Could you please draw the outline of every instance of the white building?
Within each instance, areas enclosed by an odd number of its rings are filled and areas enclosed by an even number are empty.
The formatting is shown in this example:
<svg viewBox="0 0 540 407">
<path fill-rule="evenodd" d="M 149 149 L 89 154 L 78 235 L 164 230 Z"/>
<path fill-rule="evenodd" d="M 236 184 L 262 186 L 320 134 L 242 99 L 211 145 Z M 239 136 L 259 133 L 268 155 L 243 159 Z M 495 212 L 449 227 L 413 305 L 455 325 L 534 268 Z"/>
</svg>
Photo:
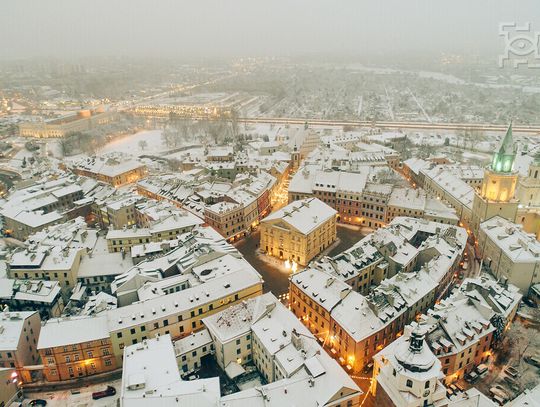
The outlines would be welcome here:
<svg viewBox="0 0 540 407">
<path fill-rule="evenodd" d="M 527 295 L 531 286 L 540 282 L 540 243 L 534 235 L 525 233 L 521 226 L 499 216 L 496 216 L 481 223 L 478 238 L 478 248 L 485 264 L 496 278 L 505 281 L 518 287 L 523 295 Z"/>
<path fill-rule="evenodd" d="M 219 405 L 220 393 L 219 378 L 203 379 L 192 381 L 181 381 L 180 373 L 176 362 L 174 346 L 169 335 L 162 335 L 125 348 L 123 359 L 122 384 L 120 394 L 120 406 L 125 407 L 134 407 L 156 405 L 163 407 L 183 405 L 191 405 L 199 407 L 215 407 Z"/>
<path fill-rule="evenodd" d="M 424 334 L 420 329 L 414 329 L 397 339 L 374 356 L 375 361 L 371 389 L 377 405 L 403 407 L 441 406 L 449 404 L 446 398 L 446 389 L 440 380 L 441 374 L 441 363 L 425 343 Z"/>
<path fill-rule="evenodd" d="M 192 332 L 192 334 L 184 338 L 177 340 L 174 344 L 174 348 L 178 366 L 182 373 L 183 374 L 202 368 L 202 359 L 214 354 L 214 346 L 212 338 L 208 330 L 204 329 L 197 332 Z"/>
</svg>

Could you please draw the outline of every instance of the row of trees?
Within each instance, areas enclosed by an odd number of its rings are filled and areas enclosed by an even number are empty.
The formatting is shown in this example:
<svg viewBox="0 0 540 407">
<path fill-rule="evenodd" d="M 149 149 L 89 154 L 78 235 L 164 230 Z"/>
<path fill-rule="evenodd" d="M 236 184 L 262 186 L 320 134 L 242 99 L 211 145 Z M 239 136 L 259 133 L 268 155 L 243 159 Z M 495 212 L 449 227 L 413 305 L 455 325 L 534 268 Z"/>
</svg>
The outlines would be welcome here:
<svg viewBox="0 0 540 407">
<path fill-rule="evenodd" d="M 207 144 L 211 145 L 234 144 L 240 149 L 242 149 L 242 144 L 247 138 L 239 132 L 238 116 L 237 112 L 233 110 L 228 117 L 221 117 L 214 120 L 209 119 L 191 120 L 171 115 L 162 133 L 163 142 L 169 148 L 176 148 L 191 142 Z"/>
</svg>

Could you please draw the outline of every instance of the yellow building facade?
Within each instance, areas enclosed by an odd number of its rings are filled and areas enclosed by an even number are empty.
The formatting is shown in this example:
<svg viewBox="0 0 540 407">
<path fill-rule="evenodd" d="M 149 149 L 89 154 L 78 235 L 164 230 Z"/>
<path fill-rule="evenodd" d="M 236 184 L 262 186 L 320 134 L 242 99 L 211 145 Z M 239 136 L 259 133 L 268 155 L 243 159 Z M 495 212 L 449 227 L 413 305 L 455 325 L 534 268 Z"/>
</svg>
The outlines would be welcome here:
<svg viewBox="0 0 540 407">
<path fill-rule="evenodd" d="M 260 246 L 268 255 L 300 264 L 305 265 L 316 256 L 330 246 L 336 239 L 336 211 L 325 203 L 316 198 L 310 198 L 294 202 L 265 218 L 260 224 L 261 236 Z"/>
</svg>

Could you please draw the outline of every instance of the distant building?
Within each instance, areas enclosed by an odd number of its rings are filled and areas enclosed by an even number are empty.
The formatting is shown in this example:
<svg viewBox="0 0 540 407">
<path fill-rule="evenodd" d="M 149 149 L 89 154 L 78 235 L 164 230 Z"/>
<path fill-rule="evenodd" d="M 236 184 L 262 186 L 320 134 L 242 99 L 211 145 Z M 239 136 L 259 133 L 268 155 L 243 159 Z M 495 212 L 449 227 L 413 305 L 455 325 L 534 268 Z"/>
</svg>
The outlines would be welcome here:
<svg viewBox="0 0 540 407">
<path fill-rule="evenodd" d="M 331 245 L 336 240 L 336 211 L 320 200 L 315 198 L 310 198 L 295 202 L 271 214 L 261 222 L 260 232 L 261 240 L 260 247 L 268 254 L 286 260 L 293 261 L 301 265 L 305 265 L 312 259 Z"/>
<path fill-rule="evenodd" d="M 94 111 L 90 110 L 82 110 L 74 114 L 50 120 L 39 122 L 27 122 L 19 125 L 19 135 L 23 137 L 50 138 L 62 138 L 70 133 L 87 131 L 97 127 L 111 123 L 117 120 L 118 113 L 111 111 L 104 111 L 102 108 Z"/>
<path fill-rule="evenodd" d="M 143 164 L 134 160 L 123 160 L 112 157 L 111 158 L 101 157 L 91 157 L 76 163 L 71 168 L 72 171 L 79 175 L 93 178 L 111 185 L 115 187 L 119 187 L 127 184 L 134 183 L 148 175 L 147 167 Z"/>
</svg>

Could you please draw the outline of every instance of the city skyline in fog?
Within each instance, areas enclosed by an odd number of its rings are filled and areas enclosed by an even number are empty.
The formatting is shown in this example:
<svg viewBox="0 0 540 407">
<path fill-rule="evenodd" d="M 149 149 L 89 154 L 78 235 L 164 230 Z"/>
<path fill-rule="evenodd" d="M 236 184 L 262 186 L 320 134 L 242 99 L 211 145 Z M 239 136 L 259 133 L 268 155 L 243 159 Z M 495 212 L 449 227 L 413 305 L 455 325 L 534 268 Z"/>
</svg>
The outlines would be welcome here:
<svg viewBox="0 0 540 407">
<path fill-rule="evenodd" d="M 207 0 L 194 1 L 100 0 L 88 2 L 62 0 L 46 1 L 25 0 L 4 3 L 0 15 L 0 60 L 36 57 L 75 58 L 94 56 L 159 57 L 180 58 L 266 56 L 296 56 L 309 54 L 370 55 L 424 55 L 445 53 L 491 55 L 495 58 L 502 49 L 502 41 L 498 34 L 499 22 L 531 23 L 534 30 L 540 30 L 540 16 L 536 0 L 515 2 L 480 0 L 473 2 L 462 0 L 451 2 L 416 0 L 406 2 L 394 0 L 377 3 L 347 0 L 341 2 L 298 0 L 257 1 L 239 0 L 229 1 Z"/>
</svg>

